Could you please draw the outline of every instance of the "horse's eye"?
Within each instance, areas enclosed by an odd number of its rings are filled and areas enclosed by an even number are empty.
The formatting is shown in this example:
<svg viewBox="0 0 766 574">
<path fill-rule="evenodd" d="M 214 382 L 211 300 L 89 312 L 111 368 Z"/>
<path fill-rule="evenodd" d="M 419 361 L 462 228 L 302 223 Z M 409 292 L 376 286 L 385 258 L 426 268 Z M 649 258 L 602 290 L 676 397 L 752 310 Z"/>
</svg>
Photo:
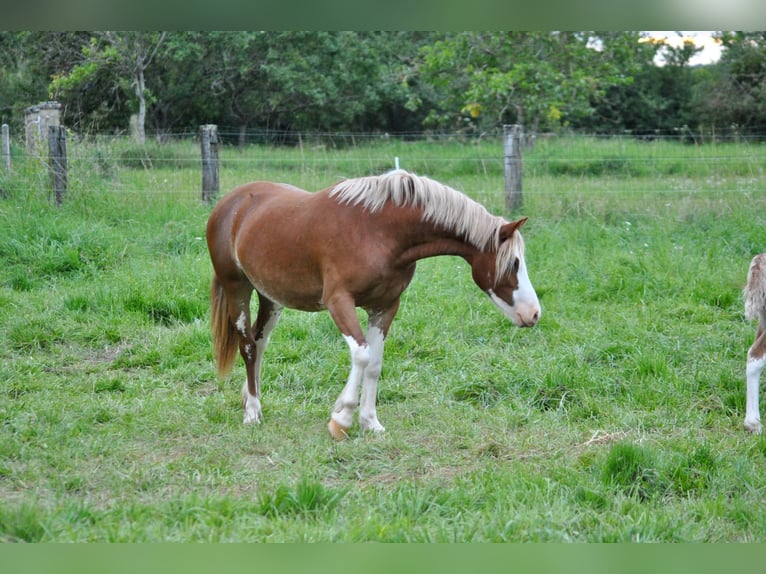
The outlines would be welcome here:
<svg viewBox="0 0 766 574">
<path fill-rule="evenodd" d="M 514 260 L 513 265 L 513 271 L 514 273 L 518 273 L 520 265 L 520 260 L 517 256 Z"/>
</svg>

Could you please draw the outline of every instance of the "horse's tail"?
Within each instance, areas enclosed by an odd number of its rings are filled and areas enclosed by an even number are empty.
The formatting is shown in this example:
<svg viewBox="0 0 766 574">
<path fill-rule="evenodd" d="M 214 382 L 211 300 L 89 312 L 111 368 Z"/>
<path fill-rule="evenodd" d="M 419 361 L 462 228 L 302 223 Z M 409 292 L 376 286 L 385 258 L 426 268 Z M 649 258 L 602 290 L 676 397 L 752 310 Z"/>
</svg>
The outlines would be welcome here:
<svg viewBox="0 0 766 574">
<path fill-rule="evenodd" d="M 237 354 L 239 343 L 236 332 L 229 318 L 227 297 L 216 274 L 213 273 L 210 296 L 211 308 L 211 326 L 213 345 L 213 357 L 216 364 L 218 377 L 222 377 L 228 374 L 231 370 Z"/>
<path fill-rule="evenodd" d="M 746 285 L 743 292 L 745 301 L 745 316 L 747 320 L 760 319 L 761 323 L 766 323 L 766 253 L 755 256 L 752 260 L 749 268 Z"/>
</svg>

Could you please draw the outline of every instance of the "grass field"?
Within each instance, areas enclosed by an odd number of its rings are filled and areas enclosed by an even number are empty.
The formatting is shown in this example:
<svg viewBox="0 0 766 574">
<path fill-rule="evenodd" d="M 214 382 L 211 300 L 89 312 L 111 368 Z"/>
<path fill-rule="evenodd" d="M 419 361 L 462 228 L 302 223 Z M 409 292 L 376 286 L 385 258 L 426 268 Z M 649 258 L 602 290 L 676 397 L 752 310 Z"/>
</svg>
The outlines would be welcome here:
<svg viewBox="0 0 766 574">
<path fill-rule="evenodd" d="M 441 541 L 765 541 L 766 533 L 766 438 L 744 432 L 744 360 L 755 326 L 744 321 L 740 294 L 751 255 L 766 250 L 766 147 L 742 144 L 694 146 L 674 143 L 573 139 L 540 141 L 525 158 L 524 207 L 528 268 L 544 309 L 535 329 L 516 330 L 475 287 L 463 260 L 442 257 L 421 262 L 387 342 L 377 411 L 388 432 L 381 436 L 362 435 L 355 426 L 348 441 L 332 443 L 324 425 L 348 371 L 348 351 L 328 315 L 286 311 L 267 352 L 263 371 L 265 424 L 243 427 L 239 391 L 245 373 L 239 360 L 230 379 L 216 381 L 208 326 L 208 290 L 211 270 L 203 236 L 210 207 L 200 203 L 200 164 L 193 143 L 150 148 L 151 166 L 129 159 L 130 145 L 70 145 L 70 188 L 64 205 L 57 209 L 48 198 L 46 174 L 35 161 L 15 155 L 13 175 L 0 175 L 0 541 Z M 314 190 L 342 178 L 387 170 L 398 156 L 402 166 L 459 188 L 502 214 L 502 160 L 497 144 L 380 142 L 339 150 L 313 144 L 290 149 L 222 150 L 222 189 L 253 179 L 281 180 Z"/>
</svg>

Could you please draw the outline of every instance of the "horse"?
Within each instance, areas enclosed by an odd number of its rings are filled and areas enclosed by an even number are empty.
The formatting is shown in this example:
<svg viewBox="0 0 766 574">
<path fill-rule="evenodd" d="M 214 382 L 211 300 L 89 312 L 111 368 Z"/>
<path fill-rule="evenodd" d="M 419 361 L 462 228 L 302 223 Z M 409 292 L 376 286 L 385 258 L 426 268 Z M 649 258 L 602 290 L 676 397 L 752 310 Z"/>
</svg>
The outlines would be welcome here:
<svg viewBox="0 0 766 574">
<path fill-rule="evenodd" d="M 346 343 L 352 359 L 348 378 L 332 409 L 327 427 L 334 440 L 346 439 L 358 404 L 361 431 L 384 432 L 376 411 L 378 380 L 381 372 L 384 342 L 400 305 L 400 297 L 411 282 L 418 260 L 441 255 L 461 256 L 471 267 L 474 282 L 515 326 L 534 327 L 541 315 L 540 303 L 527 273 L 524 241 L 519 230 L 528 218 L 511 221 L 489 213 L 486 208 L 462 193 L 432 179 L 399 169 L 379 175 L 347 179 L 321 191 L 309 192 L 288 184 L 260 180 L 240 185 L 222 197 L 210 213 L 205 234 L 213 270 L 210 294 L 213 353 L 219 377 L 229 374 L 238 351 L 245 363 L 246 379 L 241 392 L 245 424 L 262 422 L 260 370 L 263 354 L 284 307 L 310 312 L 327 310 Z M 250 300 L 254 290 L 259 303 L 255 323 L 251 324 Z M 355 309 L 367 311 L 366 336 Z"/>
<path fill-rule="evenodd" d="M 745 311 L 745 319 L 750 320 L 758 319 L 758 324 L 755 339 L 747 354 L 746 377 L 746 413 L 744 423 L 745 428 L 752 433 L 759 434 L 762 429 L 759 410 L 759 388 L 761 372 L 766 364 L 766 253 L 754 256 L 751 261 L 748 272 L 746 285 L 744 289 Z"/>
</svg>

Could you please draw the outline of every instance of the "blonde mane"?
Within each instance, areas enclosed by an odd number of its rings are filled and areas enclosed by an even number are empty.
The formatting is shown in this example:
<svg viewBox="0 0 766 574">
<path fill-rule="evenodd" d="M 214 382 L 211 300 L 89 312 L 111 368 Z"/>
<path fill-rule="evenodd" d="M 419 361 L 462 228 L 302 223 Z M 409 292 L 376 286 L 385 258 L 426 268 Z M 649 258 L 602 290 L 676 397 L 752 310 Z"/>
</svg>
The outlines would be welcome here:
<svg viewBox="0 0 766 574">
<path fill-rule="evenodd" d="M 394 170 L 378 176 L 371 176 L 344 180 L 330 189 L 329 194 L 342 204 L 359 205 L 374 214 L 390 202 L 397 206 L 411 206 L 423 210 L 422 219 L 455 232 L 459 236 L 482 251 L 496 251 L 496 281 L 509 274 L 515 257 L 523 257 L 524 243 L 520 233 L 514 233 L 511 239 L 499 245 L 499 228 L 508 221 L 489 213 L 485 207 L 460 192 L 430 178 L 413 174 L 404 170 Z"/>
</svg>

